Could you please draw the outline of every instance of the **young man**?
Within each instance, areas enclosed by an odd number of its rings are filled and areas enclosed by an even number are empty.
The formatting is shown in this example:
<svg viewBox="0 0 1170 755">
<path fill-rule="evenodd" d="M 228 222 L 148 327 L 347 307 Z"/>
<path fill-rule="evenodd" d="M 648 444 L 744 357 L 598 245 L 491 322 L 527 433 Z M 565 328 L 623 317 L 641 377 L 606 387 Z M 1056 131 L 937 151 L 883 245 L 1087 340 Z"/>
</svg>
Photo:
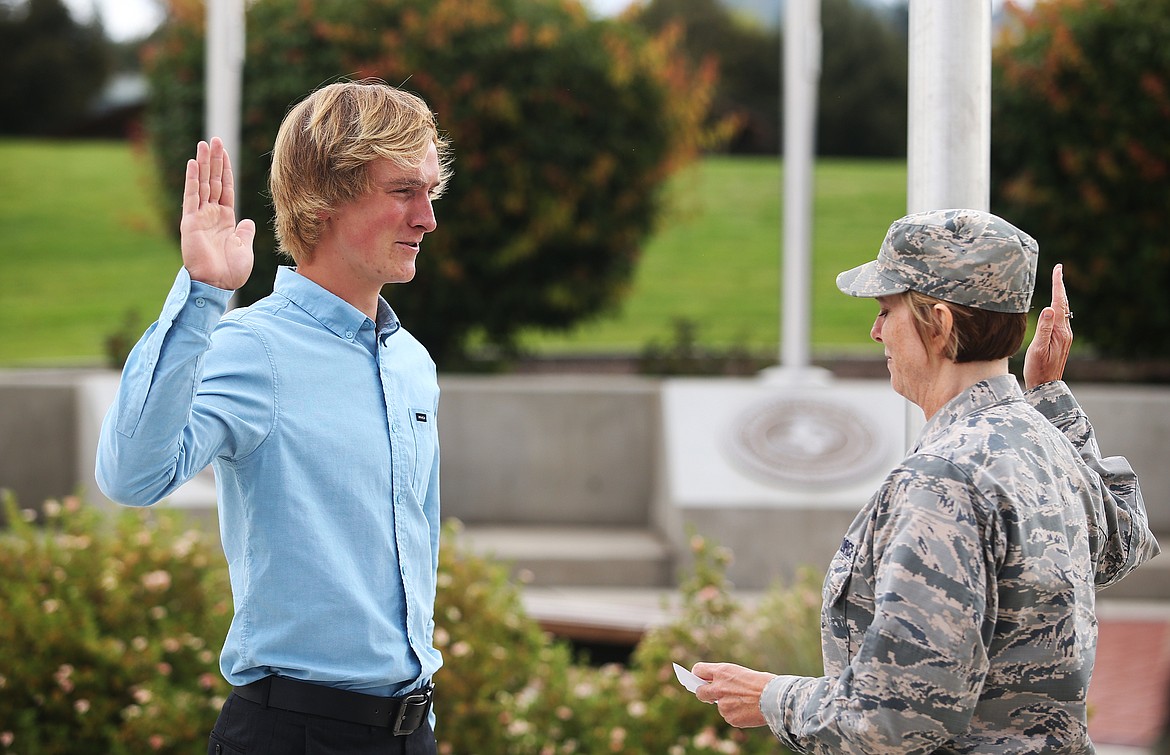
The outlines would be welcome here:
<svg viewBox="0 0 1170 755">
<path fill-rule="evenodd" d="M 98 482 L 110 498 L 131 505 L 150 505 L 166 496 L 210 463 L 215 467 L 222 543 L 230 570 L 235 612 L 221 656 L 221 671 L 234 688 L 212 733 L 209 753 L 434 753 L 431 677 L 443 662 L 432 641 L 439 535 L 439 454 L 436 429 L 438 389 L 434 364 L 421 344 L 404 329 L 380 293 L 383 284 L 411 281 L 422 239 L 437 226 L 432 205 L 450 175 L 448 146 L 423 100 L 376 81 L 337 83 L 314 92 L 287 114 L 274 145 L 270 180 L 279 246 L 297 266 L 278 270 L 273 294 L 247 308 L 225 314 L 232 291 L 248 280 L 255 227 L 251 220 L 235 221 L 233 174 L 221 141 L 201 142 L 187 168 L 180 230 L 183 266 L 159 316 L 129 356 L 117 396 L 103 425 L 97 460 Z"/>
</svg>

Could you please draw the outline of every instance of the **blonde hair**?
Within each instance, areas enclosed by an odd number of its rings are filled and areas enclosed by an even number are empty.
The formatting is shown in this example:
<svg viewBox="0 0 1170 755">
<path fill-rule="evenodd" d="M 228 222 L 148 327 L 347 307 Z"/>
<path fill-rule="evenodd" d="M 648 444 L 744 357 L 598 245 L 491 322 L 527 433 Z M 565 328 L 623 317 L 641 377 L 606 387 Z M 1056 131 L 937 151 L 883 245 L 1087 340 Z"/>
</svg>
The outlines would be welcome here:
<svg viewBox="0 0 1170 755">
<path fill-rule="evenodd" d="M 319 88 L 293 107 L 282 122 L 273 147 L 269 188 L 275 212 L 275 232 L 279 251 L 297 263 L 308 258 L 320 239 L 324 215 L 372 190 L 367 164 L 384 157 L 405 169 L 418 167 L 423 161 L 431 144 L 435 144 L 440 160 L 440 182 L 432 196 L 442 193 L 451 175 L 450 143 L 439 133 L 434 115 L 422 98 L 373 79 L 338 83 Z"/>
</svg>

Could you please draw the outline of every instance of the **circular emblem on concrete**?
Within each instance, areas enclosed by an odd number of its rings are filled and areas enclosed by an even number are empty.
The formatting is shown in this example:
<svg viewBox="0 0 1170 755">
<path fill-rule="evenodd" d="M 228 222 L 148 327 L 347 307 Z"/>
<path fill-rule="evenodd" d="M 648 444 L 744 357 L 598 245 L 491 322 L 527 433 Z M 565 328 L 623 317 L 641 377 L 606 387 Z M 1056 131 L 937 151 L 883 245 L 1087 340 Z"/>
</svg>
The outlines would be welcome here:
<svg viewBox="0 0 1170 755">
<path fill-rule="evenodd" d="M 871 419 L 850 406 L 819 399 L 801 398 L 781 398 L 758 402 L 747 408 L 732 422 L 728 448 L 730 458 L 743 470 L 772 483 L 808 485 L 843 484 L 853 482 L 871 473 L 882 459 L 877 432 Z"/>
</svg>

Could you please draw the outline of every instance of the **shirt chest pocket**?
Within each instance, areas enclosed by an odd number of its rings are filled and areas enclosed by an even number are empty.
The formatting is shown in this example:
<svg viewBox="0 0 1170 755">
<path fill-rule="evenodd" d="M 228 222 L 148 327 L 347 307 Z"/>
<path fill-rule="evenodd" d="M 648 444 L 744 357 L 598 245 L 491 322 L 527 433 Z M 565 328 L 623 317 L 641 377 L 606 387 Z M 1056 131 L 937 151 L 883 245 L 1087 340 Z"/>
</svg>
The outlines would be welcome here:
<svg viewBox="0 0 1170 755">
<path fill-rule="evenodd" d="M 848 643 L 849 632 L 848 623 L 849 592 L 852 581 L 857 551 L 856 545 L 846 537 L 833 558 L 827 570 L 822 590 L 823 609 L 822 614 L 822 631 L 841 641 Z"/>
<path fill-rule="evenodd" d="M 842 601 L 848 589 L 853 572 L 856 547 L 849 539 L 845 539 L 834 556 L 827 570 L 822 592 L 822 599 L 825 606 L 834 606 Z"/>
<path fill-rule="evenodd" d="M 434 467 L 437 463 L 437 424 L 435 414 L 432 410 L 415 408 L 409 410 L 410 424 L 413 437 L 414 454 L 412 476 L 412 484 L 420 500 L 425 500 Z"/>
</svg>

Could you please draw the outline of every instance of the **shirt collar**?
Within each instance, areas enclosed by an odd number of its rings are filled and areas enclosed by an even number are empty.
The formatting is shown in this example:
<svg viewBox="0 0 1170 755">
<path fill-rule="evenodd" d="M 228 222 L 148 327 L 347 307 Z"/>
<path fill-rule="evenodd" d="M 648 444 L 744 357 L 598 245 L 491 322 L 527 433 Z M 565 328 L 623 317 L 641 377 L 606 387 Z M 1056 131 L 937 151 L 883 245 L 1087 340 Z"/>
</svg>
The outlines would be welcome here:
<svg viewBox="0 0 1170 755">
<path fill-rule="evenodd" d="M 379 297 L 378 305 L 376 331 L 378 339 L 381 343 L 385 344 L 386 340 L 400 329 L 401 325 L 395 313 L 383 297 Z"/>
<path fill-rule="evenodd" d="M 277 271 L 273 290 L 287 298 L 340 338 L 352 340 L 357 332 L 364 326 L 371 327 L 376 326 L 365 314 L 347 302 L 321 286 L 296 272 L 295 268 L 280 266 Z M 387 303 L 379 296 L 376 328 L 380 336 L 385 331 L 393 332 L 399 328 L 397 317 Z"/>
<path fill-rule="evenodd" d="M 924 426 L 915 449 L 921 446 L 930 438 L 967 416 L 979 410 L 1000 402 L 1022 397 L 1022 391 L 1016 377 L 1010 373 L 993 377 L 976 383 L 950 400 Z"/>
</svg>

